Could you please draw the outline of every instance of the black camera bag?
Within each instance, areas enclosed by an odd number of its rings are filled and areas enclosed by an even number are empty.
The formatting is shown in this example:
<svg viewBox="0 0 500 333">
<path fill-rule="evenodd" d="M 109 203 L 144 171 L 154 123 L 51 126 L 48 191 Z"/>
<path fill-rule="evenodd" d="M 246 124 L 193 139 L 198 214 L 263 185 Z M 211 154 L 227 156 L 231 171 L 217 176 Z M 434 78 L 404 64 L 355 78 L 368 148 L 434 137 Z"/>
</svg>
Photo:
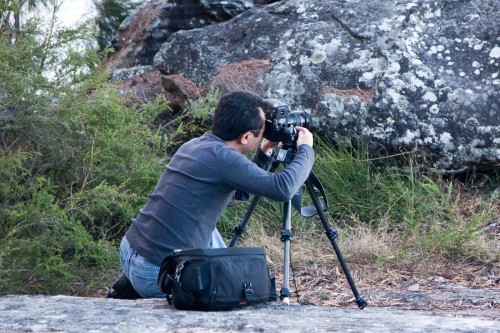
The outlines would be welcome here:
<svg viewBox="0 0 500 333">
<path fill-rule="evenodd" d="M 167 295 L 168 302 L 181 310 L 202 310 L 206 311 L 225 310 L 252 305 L 268 301 L 272 295 L 271 287 L 275 285 L 271 281 L 264 248 L 252 247 L 231 247 L 229 248 L 201 249 L 188 249 L 175 251 L 163 260 L 158 277 L 158 288 Z"/>
</svg>

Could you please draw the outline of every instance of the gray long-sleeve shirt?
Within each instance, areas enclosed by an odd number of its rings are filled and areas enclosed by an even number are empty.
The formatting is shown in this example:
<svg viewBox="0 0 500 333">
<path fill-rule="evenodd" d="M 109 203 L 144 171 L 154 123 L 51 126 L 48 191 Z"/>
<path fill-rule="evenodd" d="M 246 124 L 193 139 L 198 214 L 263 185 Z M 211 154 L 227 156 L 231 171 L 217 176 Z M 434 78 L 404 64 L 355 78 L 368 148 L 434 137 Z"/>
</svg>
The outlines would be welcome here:
<svg viewBox="0 0 500 333">
<path fill-rule="evenodd" d="M 128 241 L 140 255 L 159 266 L 164 258 L 175 249 L 206 248 L 218 219 L 236 193 L 249 193 L 279 201 L 288 201 L 308 178 L 314 162 L 314 151 L 309 145 L 301 145 L 298 149 L 295 157 L 284 169 L 277 173 L 267 172 L 273 160 L 258 149 L 251 161 L 212 133 L 207 133 L 182 145 L 170 161 L 154 190 L 149 196 L 144 208 L 140 210 L 126 234 Z"/>
</svg>

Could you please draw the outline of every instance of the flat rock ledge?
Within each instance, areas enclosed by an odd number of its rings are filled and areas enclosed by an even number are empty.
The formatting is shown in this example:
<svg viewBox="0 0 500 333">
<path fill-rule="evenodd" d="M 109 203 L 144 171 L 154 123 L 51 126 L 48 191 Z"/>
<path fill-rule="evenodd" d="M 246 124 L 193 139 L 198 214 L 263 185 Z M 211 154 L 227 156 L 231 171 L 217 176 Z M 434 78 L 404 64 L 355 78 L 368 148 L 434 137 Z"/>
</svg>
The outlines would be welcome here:
<svg viewBox="0 0 500 333">
<path fill-rule="evenodd" d="M 331 332 L 500 332 L 500 318 L 477 311 L 437 311 L 405 310 L 378 308 L 367 308 L 361 311 L 355 307 L 346 309 L 318 306 L 268 304 L 249 308 L 220 312 L 179 311 L 167 304 L 165 300 L 157 299 L 149 299 L 132 301 L 101 298 L 71 297 L 70 296 L 9 295 L 0 297 L 0 332 L 148 332 L 176 332 L 180 333 L 195 332 Z"/>
</svg>

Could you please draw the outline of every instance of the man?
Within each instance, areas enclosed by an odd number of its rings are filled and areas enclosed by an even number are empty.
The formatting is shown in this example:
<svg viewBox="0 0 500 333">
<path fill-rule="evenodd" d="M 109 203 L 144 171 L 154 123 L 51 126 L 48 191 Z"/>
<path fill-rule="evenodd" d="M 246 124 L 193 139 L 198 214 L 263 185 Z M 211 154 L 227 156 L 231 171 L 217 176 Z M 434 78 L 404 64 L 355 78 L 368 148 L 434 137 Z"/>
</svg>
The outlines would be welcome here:
<svg viewBox="0 0 500 333">
<path fill-rule="evenodd" d="M 263 138 L 265 119 L 264 111 L 272 107 L 269 102 L 252 93 L 240 91 L 235 91 L 222 96 L 214 113 L 212 131 L 205 134 L 182 145 L 172 158 L 144 206 L 137 215 L 122 241 L 120 248 L 120 258 L 123 275 L 113 283 L 108 297 L 120 298 L 120 294 L 134 289 L 141 298 L 166 297 L 157 287 L 157 279 L 161 263 L 166 256 L 176 249 L 218 247 L 226 246 L 213 244 L 217 232 L 215 228 L 218 219 L 232 199 L 245 200 L 252 194 L 269 198 L 278 201 L 289 201 L 308 177 L 314 163 L 313 136 L 306 128 L 298 127 L 297 152 L 294 159 L 278 174 L 267 171 L 273 162 L 272 151 L 279 144 Z M 244 155 L 256 150 L 251 161 Z M 125 284 L 134 288 L 124 288 Z"/>
</svg>

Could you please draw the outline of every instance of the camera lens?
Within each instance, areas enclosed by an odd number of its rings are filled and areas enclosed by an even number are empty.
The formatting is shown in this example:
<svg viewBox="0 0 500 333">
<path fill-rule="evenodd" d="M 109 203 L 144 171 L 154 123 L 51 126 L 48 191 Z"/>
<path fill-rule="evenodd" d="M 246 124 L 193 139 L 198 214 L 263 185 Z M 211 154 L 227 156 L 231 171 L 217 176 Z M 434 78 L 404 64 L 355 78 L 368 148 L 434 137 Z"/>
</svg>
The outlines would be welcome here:
<svg viewBox="0 0 500 333">
<path fill-rule="evenodd" d="M 289 115 L 289 120 L 288 124 L 292 125 L 293 126 L 299 126 L 303 127 L 308 128 L 309 126 L 308 114 L 304 112 L 291 112 Z"/>
</svg>

